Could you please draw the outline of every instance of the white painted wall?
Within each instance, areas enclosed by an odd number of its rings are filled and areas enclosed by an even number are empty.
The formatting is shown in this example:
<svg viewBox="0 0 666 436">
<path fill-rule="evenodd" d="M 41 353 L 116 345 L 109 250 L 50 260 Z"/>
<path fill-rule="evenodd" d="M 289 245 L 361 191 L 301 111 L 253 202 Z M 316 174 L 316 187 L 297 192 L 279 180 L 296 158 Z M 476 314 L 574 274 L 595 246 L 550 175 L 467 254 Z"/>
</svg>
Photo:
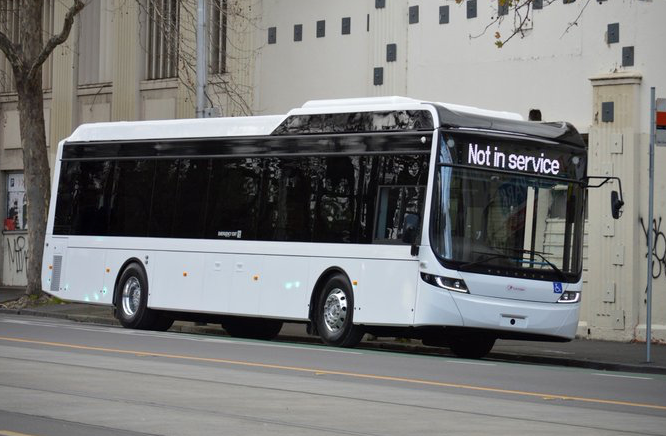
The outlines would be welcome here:
<svg viewBox="0 0 666 436">
<path fill-rule="evenodd" d="M 555 2 L 542 10 L 532 11 L 533 29 L 515 37 L 500 50 L 494 45 L 496 32 L 507 36 L 513 24 L 512 15 L 506 16 L 500 24 L 484 29 L 496 15 L 497 0 L 478 0 L 478 18 L 467 19 L 465 4 L 457 5 L 454 0 L 436 2 L 425 0 L 387 1 L 385 9 L 375 9 L 373 0 L 264 0 L 259 40 L 263 43 L 258 70 L 256 111 L 266 114 L 282 113 L 310 99 L 402 94 L 421 99 L 452 102 L 494 109 L 518 112 L 526 117 L 530 109 L 539 108 L 546 120 L 567 120 L 586 133 L 595 116 L 589 79 L 600 74 L 621 71 L 640 71 L 646 88 L 641 90 L 641 98 L 647 102 L 650 85 L 666 90 L 666 60 L 661 42 L 666 35 L 663 19 L 666 15 L 666 1 L 617 0 L 600 3 L 580 1 L 570 4 Z M 620 43 L 606 44 L 607 24 L 620 23 Z M 624 46 L 635 46 L 634 67 L 622 67 L 622 50 Z M 398 45 L 398 62 L 386 62 L 386 46 L 390 42 Z M 372 77 L 373 67 L 384 67 L 384 85 L 374 87 Z M 440 5 L 450 5 L 450 23 L 440 25 L 438 14 Z M 352 35 L 340 35 L 341 17 L 351 16 Z M 419 23 L 408 25 L 408 7 L 419 5 Z M 315 38 L 315 21 L 326 19 L 326 37 Z M 303 24 L 303 42 L 293 42 L 293 24 Z M 277 27 L 277 44 L 267 44 L 268 27 Z M 647 109 L 641 108 L 641 130 L 647 131 Z M 366 15 L 370 14 L 370 32 L 366 31 Z M 566 29 L 583 11 L 577 25 Z"/>
</svg>

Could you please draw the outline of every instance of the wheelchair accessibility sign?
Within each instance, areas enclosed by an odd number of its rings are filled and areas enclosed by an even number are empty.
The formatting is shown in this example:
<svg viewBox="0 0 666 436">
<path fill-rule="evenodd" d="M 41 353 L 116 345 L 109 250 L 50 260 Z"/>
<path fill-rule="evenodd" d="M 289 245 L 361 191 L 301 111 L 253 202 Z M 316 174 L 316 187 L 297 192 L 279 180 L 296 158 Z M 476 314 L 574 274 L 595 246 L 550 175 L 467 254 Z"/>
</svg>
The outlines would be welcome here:
<svg viewBox="0 0 666 436">
<path fill-rule="evenodd" d="M 563 291 L 563 287 L 561 282 L 553 282 L 553 287 L 554 293 L 556 293 L 561 294 Z"/>
</svg>

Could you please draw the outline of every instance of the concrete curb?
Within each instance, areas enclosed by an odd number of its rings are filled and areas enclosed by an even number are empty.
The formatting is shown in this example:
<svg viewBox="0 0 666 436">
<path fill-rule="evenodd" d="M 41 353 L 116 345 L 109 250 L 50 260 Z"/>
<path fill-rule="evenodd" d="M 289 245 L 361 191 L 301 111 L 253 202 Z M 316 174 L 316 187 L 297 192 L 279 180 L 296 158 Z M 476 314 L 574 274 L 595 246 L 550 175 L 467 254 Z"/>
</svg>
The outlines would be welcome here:
<svg viewBox="0 0 666 436">
<path fill-rule="evenodd" d="M 634 373 L 666 375 L 666 367 L 648 364 L 639 365 L 579 359 L 568 357 L 556 357 L 499 352 L 492 352 L 484 359 L 490 361 L 548 365 Z M 438 356 L 456 358 L 447 348 L 430 347 L 414 344 L 378 340 L 376 341 L 364 341 L 357 347 L 363 349 Z M 0 309 L 0 313 L 3 313 L 69 320 L 78 322 L 118 326 L 120 325 L 116 319 L 108 317 L 50 312 L 45 312 L 28 308 L 26 309 Z M 221 336 L 227 336 L 221 328 L 214 328 L 207 326 L 195 326 L 176 323 L 169 331 L 196 334 L 205 334 Z M 316 344 L 323 344 L 319 338 L 311 336 L 282 335 L 275 339 L 279 342 L 286 342 Z"/>
</svg>

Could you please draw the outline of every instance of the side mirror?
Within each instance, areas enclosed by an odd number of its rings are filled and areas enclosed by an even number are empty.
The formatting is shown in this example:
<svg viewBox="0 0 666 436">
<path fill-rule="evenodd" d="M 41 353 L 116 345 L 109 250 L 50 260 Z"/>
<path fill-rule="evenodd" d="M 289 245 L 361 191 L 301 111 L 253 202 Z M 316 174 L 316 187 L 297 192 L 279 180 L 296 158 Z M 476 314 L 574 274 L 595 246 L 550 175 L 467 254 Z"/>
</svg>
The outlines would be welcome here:
<svg viewBox="0 0 666 436">
<path fill-rule="evenodd" d="M 403 230 L 402 241 L 408 244 L 413 244 L 416 242 L 418 235 L 419 219 L 419 215 L 410 213 L 406 213 L 404 216 L 403 225 Z"/>
<path fill-rule="evenodd" d="M 611 194 L 611 210 L 612 216 L 614 219 L 618 219 L 621 215 L 621 210 L 624 204 L 624 202 L 620 197 L 617 191 L 612 191 Z"/>
</svg>

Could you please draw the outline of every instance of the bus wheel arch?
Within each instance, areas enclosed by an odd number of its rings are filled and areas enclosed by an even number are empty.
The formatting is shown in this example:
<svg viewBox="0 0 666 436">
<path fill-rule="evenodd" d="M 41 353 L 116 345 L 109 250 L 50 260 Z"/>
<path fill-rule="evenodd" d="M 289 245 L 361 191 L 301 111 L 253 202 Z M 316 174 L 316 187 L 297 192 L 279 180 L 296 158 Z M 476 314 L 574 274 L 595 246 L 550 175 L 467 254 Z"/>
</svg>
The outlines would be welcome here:
<svg viewBox="0 0 666 436">
<path fill-rule="evenodd" d="M 361 326 L 353 324 L 354 302 L 353 287 L 347 274 L 341 268 L 333 267 L 323 272 L 315 285 L 310 302 L 310 321 L 316 332 L 326 344 L 343 347 L 354 347 L 360 342 L 364 333 Z"/>
<path fill-rule="evenodd" d="M 117 311 L 120 302 L 119 300 L 120 296 L 119 289 L 119 283 L 122 275 L 127 268 L 130 264 L 135 263 L 142 269 L 145 276 L 147 279 L 147 273 L 143 264 L 138 258 L 133 257 L 126 260 L 119 269 L 114 284 L 112 301 L 114 308 L 114 314 L 117 319 L 119 315 Z"/>
<path fill-rule="evenodd" d="M 347 275 L 343 269 L 339 267 L 329 267 L 321 273 L 314 286 L 310 297 L 308 317 L 312 331 L 312 334 L 318 335 L 318 331 L 316 319 L 317 314 L 316 311 L 319 298 L 324 286 L 333 275 L 338 274 L 342 274 L 349 279 Z"/>
<path fill-rule="evenodd" d="M 124 263 L 117 276 L 114 288 L 114 310 L 117 318 L 123 327 L 137 329 L 165 331 L 170 328 L 174 320 L 165 314 L 148 308 L 149 285 L 146 271 L 144 266 L 138 259 L 132 258 Z"/>
</svg>

